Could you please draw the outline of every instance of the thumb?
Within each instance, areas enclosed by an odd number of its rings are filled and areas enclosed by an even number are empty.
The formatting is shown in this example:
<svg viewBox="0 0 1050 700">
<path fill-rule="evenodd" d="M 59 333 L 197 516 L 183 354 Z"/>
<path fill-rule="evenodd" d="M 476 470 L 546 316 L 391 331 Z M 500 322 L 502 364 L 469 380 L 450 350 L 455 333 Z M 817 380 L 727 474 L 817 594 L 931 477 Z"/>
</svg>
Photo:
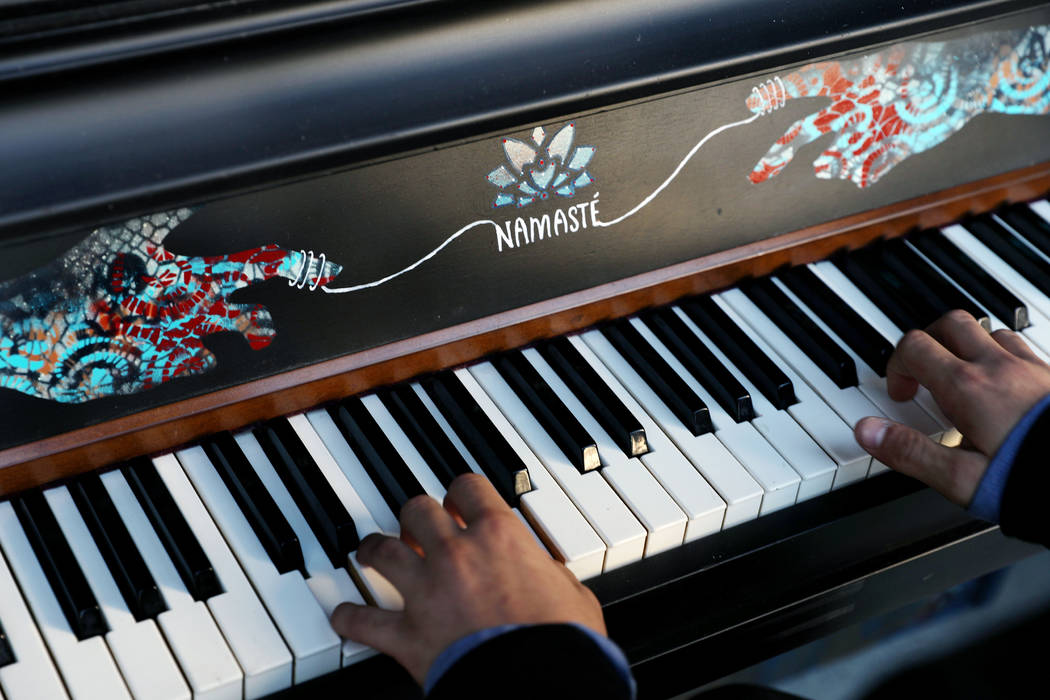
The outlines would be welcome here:
<svg viewBox="0 0 1050 700">
<path fill-rule="evenodd" d="M 854 430 L 855 437 L 858 443 L 875 458 L 895 470 L 924 482 L 955 503 L 965 506 L 971 501 L 980 480 L 988 465 L 988 458 L 978 452 L 966 449 L 946 447 L 935 442 L 915 429 L 882 418 L 868 417 L 858 422 Z"/>
<path fill-rule="evenodd" d="M 344 602 L 336 607 L 331 616 L 330 622 L 335 632 L 341 636 L 366 645 L 388 654 L 397 647 L 401 634 L 401 623 L 403 614 L 399 611 L 391 611 L 376 607 Z"/>
</svg>

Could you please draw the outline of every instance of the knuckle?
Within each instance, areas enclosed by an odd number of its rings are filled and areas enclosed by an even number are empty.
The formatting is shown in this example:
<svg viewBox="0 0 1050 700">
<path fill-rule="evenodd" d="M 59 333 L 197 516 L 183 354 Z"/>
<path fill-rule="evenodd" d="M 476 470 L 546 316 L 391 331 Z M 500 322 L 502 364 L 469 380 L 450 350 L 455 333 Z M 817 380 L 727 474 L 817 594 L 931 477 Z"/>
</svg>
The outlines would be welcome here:
<svg viewBox="0 0 1050 700">
<path fill-rule="evenodd" d="M 431 497 L 425 494 L 421 494 L 411 498 L 402 505 L 399 516 L 403 519 L 407 516 L 413 516 L 419 513 L 423 513 L 429 510 L 436 504 Z"/>
</svg>

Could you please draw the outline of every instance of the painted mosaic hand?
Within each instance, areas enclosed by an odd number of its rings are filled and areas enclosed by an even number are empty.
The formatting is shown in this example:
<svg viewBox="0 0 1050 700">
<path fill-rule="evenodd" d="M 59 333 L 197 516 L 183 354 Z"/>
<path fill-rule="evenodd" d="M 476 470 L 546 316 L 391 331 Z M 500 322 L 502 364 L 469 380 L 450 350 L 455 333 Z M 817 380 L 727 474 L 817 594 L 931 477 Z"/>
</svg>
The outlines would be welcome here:
<svg viewBox="0 0 1050 700">
<path fill-rule="evenodd" d="M 987 33 L 948 42 L 917 42 L 898 45 L 861 59 L 811 64 L 783 78 L 778 77 L 756 88 L 746 103 L 753 113 L 765 113 L 781 107 L 789 99 L 820 96 L 830 98 L 832 104 L 792 124 L 755 166 L 748 178 L 755 184 L 779 174 L 802 146 L 832 131 L 839 136 L 813 163 L 815 177 L 849 179 L 862 188 L 871 185 L 904 159 L 940 144 L 962 128 L 971 118 L 986 111 L 1013 114 L 1050 114 L 1050 26 L 1041 26 L 1015 31 Z"/>
<path fill-rule="evenodd" d="M 215 366 L 217 358 L 202 345 L 204 336 L 223 331 L 239 331 L 253 349 L 265 348 L 276 333 L 270 313 L 260 305 L 229 303 L 228 296 L 236 290 L 278 276 L 297 286 L 315 288 L 332 280 L 342 269 L 338 264 L 270 245 L 229 255 L 210 257 L 185 257 L 166 251 L 161 241 L 193 212 L 184 209 L 131 220 L 119 226 L 100 228 L 58 260 L 23 277 L 0 284 L 0 385 L 37 397 L 68 403 L 139 392 L 181 376 L 200 374 Z"/>
</svg>

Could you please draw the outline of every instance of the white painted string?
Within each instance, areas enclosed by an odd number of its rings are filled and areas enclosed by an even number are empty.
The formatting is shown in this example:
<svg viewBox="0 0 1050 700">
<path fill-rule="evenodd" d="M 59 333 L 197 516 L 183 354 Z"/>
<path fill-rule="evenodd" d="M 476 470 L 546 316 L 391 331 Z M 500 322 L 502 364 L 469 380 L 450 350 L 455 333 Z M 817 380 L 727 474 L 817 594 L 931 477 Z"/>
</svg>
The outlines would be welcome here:
<svg viewBox="0 0 1050 700">
<path fill-rule="evenodd" d="M 606 227 L 615 225 L 632 216 L 650 203 L 674 180 L 693 157 L 710 139 L 729 129 L 751 123 L 765 113 L 757 113 L 746 119 L 726 124 L 714 129 L 702 138 L 687 154 L 666 180 L 636 206 L 624 214 L 610 221 L 596 221 L 595 226 Z"/>
<path fill-rule="evenodd" d="M 480 225 L 487 224 L 493 226 L 498 234 L 501 230 L 498 224 L 491 220 L 477 220 L 463 227 L 449 237 L 441 244 L 429 253 L 405 268 L 380 279 L 370 282 L 347 287 L 333 288 L 326 286 L 320 288 L 327 293 L 334 294 L 351 292 L 379 286 L 404 274 L 411 271 L 433 257 L 456 239 L 471 229 Z"/>
</svg>

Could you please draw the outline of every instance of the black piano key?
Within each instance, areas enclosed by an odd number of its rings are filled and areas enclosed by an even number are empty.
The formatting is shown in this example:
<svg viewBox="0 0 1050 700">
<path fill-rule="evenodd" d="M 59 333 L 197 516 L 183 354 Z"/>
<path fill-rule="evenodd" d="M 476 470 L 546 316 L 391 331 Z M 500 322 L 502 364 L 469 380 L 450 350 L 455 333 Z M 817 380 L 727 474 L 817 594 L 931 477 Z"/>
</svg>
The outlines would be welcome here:
<svg viewBox="0 0 1050 700">
<path fill-rule="evenodd" d="M 334 567 L 345 567 L 348 554 L 357 549 L 359 538 L 354 521 L 288 420 L 280 417 L 254 429 L 253 433 L 270 462 L 293 498 Z"/>
<path fill-rule="evenodd" d="M 885 376 L 886 365 L 893 350 L 893 345 L 850 306 L 829 288 L 807 267 L 801 266 L 778 273 L 778 278 L 835 332 L 844 343 L 874 371 L 881 377 Z"/>
<path fill-rule="evenodd" d="M 147 459 L 139 459 L 121 468 L 122 472 L 153 527 L 191 596 L 198 601 L 205 601 L 211 597 L 223 593 L 224 589 L 209 560 L 151 461 Z"/>
<path fill-rule="evenodd" d="M 812 321 L 769 277 L 742 284 L 740 289 L 781 329 L 804 354 L 840 388 L 855 387 L 859 384 L 855 365 L 850 355 Z"/>
<path fill-rule="evenodd" d="M 965 253 L 937 231 L 926 231 L 910 236 L 909 241 L 924 255 L 970 294 L 993 315 L 1015 331 L 1021 330 L 1029 325 L 1028 311 L 1025 304 Z"/>
<path fill-rule="evenodd" d="M 0 668 L 13 663 L 17 660 L 11 648 L 2 625 L 0 623 Z"/>
<path fill-rule="evenodd" d="M 532 489 L 531 480 L 526 466 L 460 381 L 452 373 L 443 373 L 426 379 L 421 383 L 428 394 L 506 502 L 515 507 L 520 496 Z"/>
<path fill-rule="evenodd" d="M 1018 204 L 1001 210 L 998 215 L 1010 228 L 1045 255 L 1050 257 L 1050 223 L 1026 205 Z"/>
<path fill-rule="evenodd" d="M 1033 250 L 1024 242 L 988 215 L 965 221 L 963 226 L 1016 271 L 1044 294 L 1050 295 L 1050 263 Z"/>
<path fill-rule="evenodd" d="M 866 296 L 902 331 L 925 327 L 923 314 L 910 304 L 899 300 L 877 273 L 872 273 L 857 255 L 837 254 L 831 260 L 851 282 Z"/>
<path fill-rule="evenodd" d="M 713 431 L 710 413 L 704 402 L 627 320 L 599 329 L 602 333 L 668 407 L 675 416 L 695 435 L 701 435 Z"/>
<path fill-rule="evenodd" d="M 791 380 L 718 305 L 709 297 L 698 297 L 683 301 L 680 306 L 689 318 L 699 327 L 779 411 L 798 402 Z"/>
<path fill-rule="evenodd" d="M 14 509 L 39 563 L 72 630 L 79 641 L 107 633 L 109 628 L 101 609 L 50 507 L 42 493 L 30 492 L 12 501 Z"/>
<path fill-rule="evenodd" d="M 456 477 L 472 471 L 466 460 L 411 386 L 401 385 L 390 389 L 384 389 L 378 393 L 379 398 L 404 431 L 439 480 L 446 489 Z"/>
<path fill-rule="evenodd" d="M 393 513 L 397 515 L 404 503 L 415 496 L 426 493 L 415 476 L 359 398 L 354 397 L 344 401 L 338 406 L 330 409 L 334 420 L 361 461 L 367 472 Z"/>
<path fill-rule="evenodd" d="M 644 319 L 654 333 L 701 385 L 705 387 L 728 414 L 738 423 L 753 419 L 755 414 L 750 394 L 705 344 L 701 342 L 674 311 L 668 308 L 663 308 L 645 315 Z"/>
<path fill-rule="evenodd" d="M 130 611 L 137 621 L 151 619 L 168 609 L 166 602 L 124 522 L 97 474 L 86 474 L 69 486 L 70 493 L 94 540 Z"/>
<path fill-rule="evenodd" d="M 495 358 L 492 362 L 496 369 L 558 446 L 572 465 L 582 473 L 596 469 L 601 466 L 597 447 L 594 441 L 553 390 L 520 352 L 511 352 Z"/>
<path fill-rule="evenodd" d="M 901 239 L 896 239 L 886 244 L 885 256 L 894 260 L 929 289 L 940 301 L 945 311 L 959 309 L 969 312 L 987 331 L 992 330 L 989 315 L 979 308 L 973 301 L 957 288 Z M 923 293 L 917 285 L 913 293 Z"/>
<path fill-rule="evenodd" d="M 201 445 L 279 573 L 285 573 L 297 570 L 306 576 L 303 558 L 298 538 L 261 480 L 230 433 L 222 433 L 205 440 Z"/>
<path fill-rule="evenodd" d="M 567 338 L 557 338 L 538 345 L 538 351 L 613 440 L 629 458 L 646 454 L 649 450 L 643 425 L 637 419 L 588 363 Z"/>
</svg>

